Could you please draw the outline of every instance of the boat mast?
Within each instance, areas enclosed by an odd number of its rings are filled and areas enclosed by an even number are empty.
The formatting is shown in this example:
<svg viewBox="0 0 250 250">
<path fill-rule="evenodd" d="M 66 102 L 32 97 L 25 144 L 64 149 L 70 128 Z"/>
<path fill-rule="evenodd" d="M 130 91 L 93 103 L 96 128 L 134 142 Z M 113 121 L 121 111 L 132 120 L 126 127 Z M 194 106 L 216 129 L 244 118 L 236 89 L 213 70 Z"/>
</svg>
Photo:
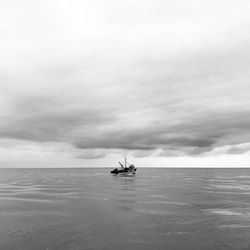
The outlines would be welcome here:
<svg viewBox="0 0 250 250">
<path fill-rule="evenodd" d="M 125 167 L 126 169 L 127 162 L 127 158 L 125 156 Z"/>
</svg>

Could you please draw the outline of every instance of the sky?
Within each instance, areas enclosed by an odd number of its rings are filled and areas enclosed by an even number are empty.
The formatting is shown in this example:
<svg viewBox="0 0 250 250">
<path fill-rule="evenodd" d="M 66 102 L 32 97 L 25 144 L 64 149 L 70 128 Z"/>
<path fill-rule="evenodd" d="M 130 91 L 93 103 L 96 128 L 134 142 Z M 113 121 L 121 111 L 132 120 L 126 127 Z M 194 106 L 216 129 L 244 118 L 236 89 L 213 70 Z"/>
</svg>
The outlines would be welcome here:
<svg viewBox="0 0 250 250">
<path fill-rule="evenodd" d="M 246 0 L 125 0 L 66 0 L 35 1 L 0 0 L 0 167 L 113 167 L 124 156 L 140 167 L 248 167 L 250 162 L 250 30 L 250 2 Z"/>
</svg>

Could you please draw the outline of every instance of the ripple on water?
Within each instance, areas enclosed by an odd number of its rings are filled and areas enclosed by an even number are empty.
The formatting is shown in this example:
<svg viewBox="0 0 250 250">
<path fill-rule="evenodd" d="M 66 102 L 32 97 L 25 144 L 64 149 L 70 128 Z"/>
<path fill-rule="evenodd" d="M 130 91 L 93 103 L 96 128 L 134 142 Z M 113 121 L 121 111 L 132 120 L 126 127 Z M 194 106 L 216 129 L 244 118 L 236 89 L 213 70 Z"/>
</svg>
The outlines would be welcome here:
<svg viewBox="0 0 250 250">
<path fill-rule="evenodd" d="M 249 191 L 250 189 L 250 185 L 211 185 L 212 187 L 220 189 L 225 189 L 236 190 L 240 190 Z"/>
<path fill-rule="evenodd" d="M 170 214 L 171 213 L 165 210 L 161 210 L 149 209 L 139 209 L 138 212 L 143 214 L 155 216 L 165 216 Z"/>
<path fill-rule="evenodd" d="M 28 202 L 43 203 L 52 203 L 50 204 L 56 203 L 56 200 L 47 199 L 43 198 L 45 199 L 34 198 L 28 197 L 30 198 L 18 197 L 0 197 L 0 200 L 5 201 L 19 201 Z"/>
<path fill-rule="evenodd" d="M 139 201 L 139 203 L 150 204 L 162 204 L 169 205 L 180 206 L 184 206 L 188 205 L 188 203 L 180 202 L 170 201 L 154 200 L 155 201 L 150 200 L 148 201 Z"/>
<path fill-rule="evenodd" d="M 227 225 L 222 225 L 218 227 L 221 229 L 241 229 L 242 227 L 242 229 L 246 228 L 250 228 L 250 225 L 246 225 L 234 224 L 231 224 Z"/>
<path fill-rule="evenodd" d="M 211 214 L 214 214 L 224 216 L 226 217 L 227 216 L 241 217 L 245 219 L 250 219 L 250 212 L 248 211 L 242 211 L 230 209 L 206 209 L 208 210 L 203 210 Z"/>
<path fill-rule="evenodd" d="M 0 188 L 0 198 L 3 202 L 3 200 L 15 201 L 20 201 L 43 202 L 52 203 L 59 200 L 66 199 L 71 199 L 79 197 L 80 193 L 79 188 L 69 187 L 50 186 L 38 185 L 30 185 L 26 186 L 24 185 L 16 187 L 16 186 L 9 185 L 5 185 L 5 186 Z"/>
</svg>

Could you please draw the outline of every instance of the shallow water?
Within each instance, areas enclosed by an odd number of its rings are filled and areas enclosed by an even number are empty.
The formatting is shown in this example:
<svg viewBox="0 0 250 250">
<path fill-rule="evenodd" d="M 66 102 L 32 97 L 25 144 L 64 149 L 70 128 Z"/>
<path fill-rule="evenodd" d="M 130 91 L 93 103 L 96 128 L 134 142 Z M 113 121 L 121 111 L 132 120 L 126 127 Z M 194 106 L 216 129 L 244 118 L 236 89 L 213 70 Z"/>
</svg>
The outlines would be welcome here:
<svg viewBox="0 0 250 250">
<path fill-rule="evenodd" d="M 120 177 L 109 175 L 109 169 L 0 169 L 0 249 L 7 250 L 55 250 L 129 249 L 159 250 L 164 249 L 174 250 L 183 249 L 198 250 L 209 249 L 245 250 L 250 249 L 250 169 L 145 169 L 138 169 L 138 174 L 133 177 Z"/>
</svg>

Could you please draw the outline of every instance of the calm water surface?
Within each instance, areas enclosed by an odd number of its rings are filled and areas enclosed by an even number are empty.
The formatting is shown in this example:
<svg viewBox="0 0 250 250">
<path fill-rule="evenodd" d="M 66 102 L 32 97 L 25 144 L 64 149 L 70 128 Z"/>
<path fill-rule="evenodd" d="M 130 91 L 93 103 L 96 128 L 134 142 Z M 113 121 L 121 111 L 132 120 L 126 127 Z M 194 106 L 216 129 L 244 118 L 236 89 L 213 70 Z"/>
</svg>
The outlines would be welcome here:
<svg viewBox="0 0 250 250">
<path fill-rule="evenodd" d="M 0 169 L 0 250 L 9 250 L 103 250 L 132 249 L 157 250 L 166 249 L 215 250 L 219 249 L 236 250 L 250 250 L 250 169 L 140 169 L 136 177 L 121 177 L 113 176 L 108 173 L 110 169 Z"/>
</svg>

